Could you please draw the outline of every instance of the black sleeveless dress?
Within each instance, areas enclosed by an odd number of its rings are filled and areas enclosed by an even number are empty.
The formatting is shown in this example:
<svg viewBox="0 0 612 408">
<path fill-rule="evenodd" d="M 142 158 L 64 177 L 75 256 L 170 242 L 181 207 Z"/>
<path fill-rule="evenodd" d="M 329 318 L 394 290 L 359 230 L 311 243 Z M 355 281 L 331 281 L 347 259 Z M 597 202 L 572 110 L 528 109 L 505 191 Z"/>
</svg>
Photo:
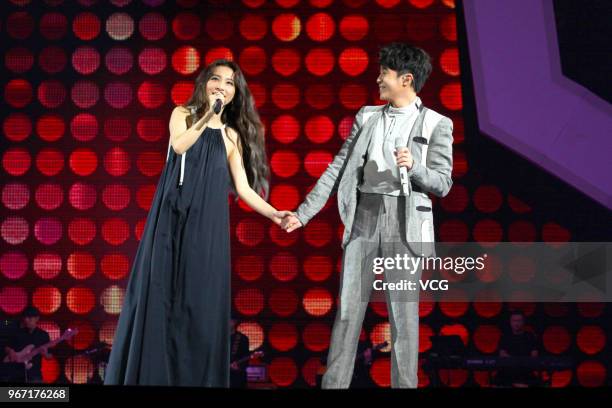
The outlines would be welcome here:
<svg viewBox="0 0 612 408">
<path fill-rule="evenodd" d="M 132 267 L 105 375 L 104 384 L 130 384 L 229 387 L 230 333 L 229 323 L 231 310 L 230 275 L 231 271 L 229 206 L 230 178 L 222 129 L 206 128 L 199 139 L 187 151 L 184 157 L 169 149 L 168 159 L 162 171 Z M 180 170 L 184 158 L 184 175 Z"/>
</svg>

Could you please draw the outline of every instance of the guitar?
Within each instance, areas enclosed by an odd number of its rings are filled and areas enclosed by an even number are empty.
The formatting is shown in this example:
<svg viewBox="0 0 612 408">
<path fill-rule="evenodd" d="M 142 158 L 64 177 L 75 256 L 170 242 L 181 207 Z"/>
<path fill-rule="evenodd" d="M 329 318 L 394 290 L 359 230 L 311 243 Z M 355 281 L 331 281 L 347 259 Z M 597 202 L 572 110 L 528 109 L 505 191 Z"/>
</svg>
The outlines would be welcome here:
<svg viewBox="0 0 612 408">
<path fill-rule="evenodd" d="M 232 365 L 235 364 L 239 365 L 245 362 L 250 360 L 252 358 L 259 358 L 264 356 L 264 352 L 262 351 L 254 351 L 254 352 L 238 360 L 231 362 Z"/>
<path fill-rule="evenodd" d="M 31 360 L 46 349 L 54 347 L 61 342 L 69 339 L 78 333 L 78 329 L 68 329 L 57 339 L 37 347 L 32 344 L 25 346 L 21 351 L 17 352 L 13 350 L 4 358 L 3 362 L 8 363 L 24 363 L 26 369 L 30 369 L 32 366 Z"/>
<path fill-rule="evenodd" d="M 372 351 L 378 351 L 388 346 L 389 345 L 388 341 L 384 341 L 384 342 L 377 345 L 371 348 Z M 360 361 L 358 360 L 363 359 L 365 358 L 366 351 L 369 349 L 367 349 L 362 352 L 356 355 L 356 361 Z"/>
</svg>

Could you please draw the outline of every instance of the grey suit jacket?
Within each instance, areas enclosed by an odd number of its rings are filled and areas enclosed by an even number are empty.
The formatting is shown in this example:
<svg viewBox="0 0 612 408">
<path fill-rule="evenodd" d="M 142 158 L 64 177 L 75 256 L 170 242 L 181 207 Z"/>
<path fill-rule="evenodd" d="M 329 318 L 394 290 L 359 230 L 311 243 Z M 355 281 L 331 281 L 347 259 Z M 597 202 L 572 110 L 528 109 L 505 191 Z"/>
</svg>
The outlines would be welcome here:
<svg viewBox="0 0 612 408">
<path fill-rule="evenodd" d="M 453 125 L 451 119 L 421 105 L 419 114 L 409 136 L 408 145 L 414 160 L 412 168 L 408 171 L 411 187 L 409 196 L 404 200 L 405 216 L 397 221 L 405 223 L 406 241 L 414 254 L 429 256 L 436 254 L 433 245 L 422 245 L 423 242 L 434 242 L 432 202 L 427 193 L 442 197 L 447 195 L 452 185 L 451 175 L 453 162 L 452 149 L 453 140 L 452 133 Z M 343 250 L 349 240 L 358 199 L 358 187 L 361 182 L 369 144 L 378 121 L 385 105 L 362 107 L 356 115 L 350 134 L 335 157 L 296 211 L 297 217 L 304 227 L 319 212 L 333 193 L 337 192 L 338 207 L 341 219 L 345 227 L 342 243 Z M 431 131 L 423 132 L 424 125 L 429 126 Z M 425 136 L 430 134 L 429 141 Z M 421 157 L 425 153 L 426 157 Z"/>
</svg>

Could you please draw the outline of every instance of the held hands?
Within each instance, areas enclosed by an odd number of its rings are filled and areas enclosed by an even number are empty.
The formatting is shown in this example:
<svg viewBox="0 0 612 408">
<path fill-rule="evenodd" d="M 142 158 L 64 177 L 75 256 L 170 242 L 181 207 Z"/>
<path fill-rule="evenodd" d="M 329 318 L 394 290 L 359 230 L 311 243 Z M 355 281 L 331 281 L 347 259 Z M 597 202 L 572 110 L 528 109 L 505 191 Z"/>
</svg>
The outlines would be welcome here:
<svg viewBox="0 0 612 408">
<path fill-rule="evenodd" d="M 407 147 L 402 147 L 400 148 L 395 150 L 396 161 L 398 166 L 401 167 L 405 167 L 409 170 L 412 168 L 413 164 L 413 158 L 410 151 Z"/>
<path fill-rule="evenodd" d="M 302 224 L 296 216 L 294 212 L 285 210 L 283 211 L 275 211 L 273 215 L 273 221 L 288 233 L 293 231 L 298 228 L 302 227 Z"/>
</svg>

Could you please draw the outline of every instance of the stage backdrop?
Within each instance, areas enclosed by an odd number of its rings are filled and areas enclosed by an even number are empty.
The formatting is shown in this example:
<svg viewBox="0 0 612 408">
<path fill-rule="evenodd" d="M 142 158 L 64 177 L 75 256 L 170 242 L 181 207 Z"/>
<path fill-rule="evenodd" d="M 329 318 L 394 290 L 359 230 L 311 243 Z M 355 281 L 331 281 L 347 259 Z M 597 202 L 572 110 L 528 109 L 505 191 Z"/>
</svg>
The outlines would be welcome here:
<svg viewBox="0 0 612 408">
<path fill-rule="evenodd" d="M 82 383 L 96 379 L 100 365 L 87 351 L 103 342 L 111 344 L 131 264 L 166 155 L 170 111 L 190 95 L 195 77 L 211 60 L 224 57 L 240 63 L 266 126 L 267 151 L 272 172 L 270 203 L 280 209 L 296 209 L 348 135 L 355 114 L 362 105 L 380 104 L 375 80 L 378 72 L 377 56 L 380 46 L 392 41 L 410 42 L 427 50 L 433 58 L 433 71 L 420 97 L 428 106 L 452 118 L 454 125 L 454 186 L 446 199 L 434 200 L 438 241 L 571 240 L 571 231 L 553 220 L 534 220 L 531 204 L 496 184 L 486 183 L 472 169 L 464 148 L 464 128 L 455 3 L 451 0 L 279 0 L 209 1 L 185 0 L 2 1 L 0 42 L 2 57 L 2 148 L 0 284 L 0 308 L 6 317 L 16 317 L 31 302 L 42 311 L 41 326 L 55 338 L 70 326 L 80 329 L 75 339 L 55 349 L 53 358 L 43 362 L 44 381 Z M 265 348 L 271 382 L 280 387 L 312 387 L 321 357 L 327 353 L 338 285 L 342 227 L 333 196 L 324 210 L 304 229 L 288 235 L 241 203 L 231 202 L 233 306 L 240 321 L 239 329 L 249 336 L 251 349 Z M 577 369 L 553 373 L 554 386 L 602 384 L 606 377 L 604 362 L 606 335 L 601 326 L 602 305 L 531 304 L 520 304 L 543 342 L 544 353 L 578 355 Z M 426 356 L 432 334 L 458 334 L 474 353 L 494 354 L 505 320 L 504 303 L 435 303 L 421 302 L 420 351 Z M 362 333 L 377 345 L 390 337 L 385 304 L 371 304 Z M 371 377 L 379 386 L 389 386 L 389 352 L 385 348 L 372 365 Z M 454 369 L 441 375 L 442 382 L 460 387 L 468 382 L 468 372 Z M 487 373 L 476 373 L 475 382 L 487 386 Z M 421 371 L 420 386 L 429 386 L 428 377 Z"/>
</svg>

